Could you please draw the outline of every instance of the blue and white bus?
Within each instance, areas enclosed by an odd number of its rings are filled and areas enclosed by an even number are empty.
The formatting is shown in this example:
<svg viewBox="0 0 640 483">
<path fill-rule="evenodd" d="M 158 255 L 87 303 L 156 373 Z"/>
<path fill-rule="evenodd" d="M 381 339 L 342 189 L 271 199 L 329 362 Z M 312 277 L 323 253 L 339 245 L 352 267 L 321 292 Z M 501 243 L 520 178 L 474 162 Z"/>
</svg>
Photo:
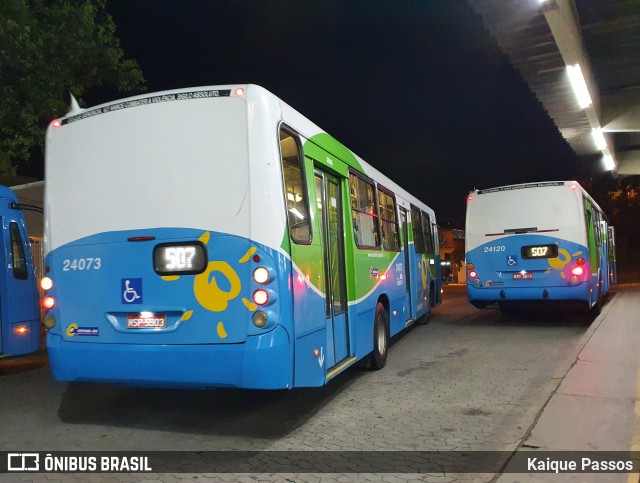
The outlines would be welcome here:
<svg viewBox="0 0 640 483">
<path fill-rule="evenodd" d="M 575 303 L 598 313 L 615 277 L 615 259 L 613 240 L 613 227 L 609 227 L 604 213 L 587 192 L 575 181 L 559 181 L 521 184 L 472 191 L 468 196 L 466 219 L 466 266 L 468 300 L 479 309 L 497 303 L 500 309 L 509 309 L 527 303 Z"/>
<path fill-rule="evenodd" d="M 211 386 L 269 389 L 322 385 L 365 356 L 375 369 L 385 366 L 389 338 L 428 316 L 441 299 L 437 230 L 434 211 L 390 180 L 274 95 L 256 85 L 229 85 L 176 90 L 134 97 L 75 112 L 53 122 L 47 131 L 45 201 L 46 307 L 47 346 L 52 372 L 56 380 L 111 381 L 131 384 Z"/>
<path fill-rule="evenodd" d="M 36 351 L 40 348 L 41 339 L 39 302 L 34 265 L 28 236 L 20 203 L 14 192 L 8 187 L 0 186 L 0 225 L 1 229 L 0 250 L 0 320 L 0 357 L 21 355 Z"/>
</svg>

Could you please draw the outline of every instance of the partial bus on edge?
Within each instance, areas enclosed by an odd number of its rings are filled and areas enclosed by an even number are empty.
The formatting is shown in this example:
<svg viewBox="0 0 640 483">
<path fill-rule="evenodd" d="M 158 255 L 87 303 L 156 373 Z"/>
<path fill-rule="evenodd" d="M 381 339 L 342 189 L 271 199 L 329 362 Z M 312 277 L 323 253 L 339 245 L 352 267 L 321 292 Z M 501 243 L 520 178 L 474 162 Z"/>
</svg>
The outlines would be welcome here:
<svg viewBox="0 0 640 483">
<path fill-rule="evenodd" d="M 9 188 L 0 185 L 0 225 L 2 232 L 0 247 L 0 280 L 0 357 L 21 355 L 36 351 L 40 348 L 41 339 L 39 302 L 34 264 L 29 240 L 22 210 L 15 193 Z"/>
<path fill-rule="evenodd" d="M 434 211 L 391 181 L 277 97 L 256 85 L 230 85 L 177 90 L 138 96 L 71 113 L 53 122 L 47 131 L 45 209 L 45 263 L 51 285 L 44 298 L 50 365 L 56 380 L 110 381 L 134 384 L 241 387 L 267 389 L 320 386 L 365 356 L 375 369 L 385 366 L 389 338 L 428 316 L 441 299 L 437 231 Z"/>
<path fill-rule="evenodd" d="M 572 303 L 599 313 L 605 296 L 616 278 L 614 232 L 601 208 L 576 181 L 560 181 L 522 184 L 473 191 L 468 195 L 466 219 L 466 267 L 468 300 L 475 306 L 481 308 L 497 303 L 501 309 L 516 307 L 531 303 Z"/>
</svg>

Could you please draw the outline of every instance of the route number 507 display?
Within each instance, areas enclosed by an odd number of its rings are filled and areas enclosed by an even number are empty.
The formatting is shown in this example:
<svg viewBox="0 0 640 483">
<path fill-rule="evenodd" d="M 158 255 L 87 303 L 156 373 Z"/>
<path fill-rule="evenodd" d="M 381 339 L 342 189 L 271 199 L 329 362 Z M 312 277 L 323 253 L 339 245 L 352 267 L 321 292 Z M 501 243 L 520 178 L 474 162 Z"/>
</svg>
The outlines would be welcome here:
<svg viewBox="0 0 640 483">
<path fill-rule="evenodd" d="M 542 245 L 526 246 L 522 247 L 521 254 L 523 259 L 535 259 L 550 258 L 554 258 L 558 256 L 558 245 L 554 244 L 547 245 Z"/>
<path fill-rule="evenodd" d="M 186 243 L 171 243 L 161 244 L 155 247 L 153 256 L 154 260 L 154 267 L 156 272 L 161 275 L 172 274 L 194 274 L 201 273 L 205 270 L 207 258 L 205 248 L 203 244 L 199 242 L 188 242 Z"/>
</svg>

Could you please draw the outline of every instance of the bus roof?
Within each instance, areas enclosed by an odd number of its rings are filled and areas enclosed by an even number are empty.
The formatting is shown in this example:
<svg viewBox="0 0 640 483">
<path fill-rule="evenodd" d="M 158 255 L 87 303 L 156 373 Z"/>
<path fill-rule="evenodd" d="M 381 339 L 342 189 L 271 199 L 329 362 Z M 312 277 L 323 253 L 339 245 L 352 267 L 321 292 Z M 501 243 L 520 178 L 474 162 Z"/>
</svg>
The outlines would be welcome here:
<svg viewBox="0 0 640 483">
<path fill-rule="evenodd" d="M 478 195 L 501 192 L 505 192 L 522 189 L 551 187 L 560 186 L 571 186 L 573 185 L 580 189 L 584 197 L 588 199 L 597 209 L 604 214 L 604 212 L 598 204 L 580 184 L 576 181 L 570 181 L 553 181 L 535 182 L 518 184 L 482 189 L 475 189 L 469 193 L 472 195 Z"/>
<path fill-rule="evenodd" d="M 17 198 L 13 190 L 5 186 L 1 185 L 0 186 L 0 198 L 7 198 L 17 202 Z"/>
<path fill-rule="evenodd" d="M 62 124 L 72 123 L 98 115 L 114 111 L 155 103 L 176 101 L 191 98 L 187 96 L 210 97 L 226 97 L 231 96 L 244 97 L 249 101 L 253 95 L 267 95 L 279 101 L 284 119 L 290 126 L 300 134 L 309 139 L 319 132 L 329 133 L 319 127 L 303 115 L 266 89 L 255 84 L 228 84 L 175 89 L 143 94 L 112 101 L 92 107 L 73 110 L 57 120 Z M 392 191 L 406 201 L 422 209 L 435 218 L 435 213 L 431 208 L 387 177 L 345 146 L 361 166 L 351 166 L 364 170 L 364 174 Z M 351 165 L 348 160 L 342 159 L 346 163 Z M 242 89 L 240 94 L 238 89 Z"/>
</svg>

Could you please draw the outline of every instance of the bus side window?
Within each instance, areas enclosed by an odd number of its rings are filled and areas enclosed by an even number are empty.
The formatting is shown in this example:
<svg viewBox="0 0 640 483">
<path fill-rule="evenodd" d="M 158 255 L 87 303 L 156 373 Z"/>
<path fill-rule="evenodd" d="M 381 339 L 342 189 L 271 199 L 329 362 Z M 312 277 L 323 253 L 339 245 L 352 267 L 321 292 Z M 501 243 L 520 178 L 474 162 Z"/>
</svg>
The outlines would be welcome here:
<svg viewBox="0 0 640 483">
<path fill-rule="evenodd" d="M 423 212 L 422 213 L 422 226 L 425 245 L 425 251 L 430 254 L 435 252 L 433 235 L 431 227 L 431 220 L 429 215 Z"/>
<path fill-rule="evenodd" d="M 375 192 L 374 185 L 350 173 L 349 178 L 349 184 L 355 243 L 358 248 L 378 248 L 380 239 L 378 219 L 375 208 Z"/>
<path fill-rule="evenodd" d="M 16 222 L 11 222 L 10 226 L 11 248 L 11 252 L 13 272 L 15 278 L 21 280 L 26 280 L 28 277 L 28 273 L 25 255 L 25 251 L 24 246 L 18 225 Z"/>
<path fill-rule="evenodd" d="M 287 209 L 288 219 L 291 239 L 298 244 L 309 244 L 311 241 L 311 226 L 309 220 L 309 215 L 308 202 L 306 194 L 306 186 L 303 175 L 301 150 L 297 138 L 283 129 L 280 129 L 280 145 L 282 168 L 284 178 L 285 192 L 285 201 Z"/>
<path fill-rule="evenodd" d="M 393 196 L 388 193 L 379 186 L 378 193 L 379 207 L 379 211 L 382 227 L 382 249 L 390 251 L 400 251 L 399 233 L 396 214 L 395 203 Z"/>
<path fill-rule="evenodd" d="M 424 241 L 421 220 L 420 210 L 412 206 L 411 211 L 411 217 L 413 233 L 414 243 L 414 248 L 417 253 L 421 254 L 425 253 Z"/>
</svg>

